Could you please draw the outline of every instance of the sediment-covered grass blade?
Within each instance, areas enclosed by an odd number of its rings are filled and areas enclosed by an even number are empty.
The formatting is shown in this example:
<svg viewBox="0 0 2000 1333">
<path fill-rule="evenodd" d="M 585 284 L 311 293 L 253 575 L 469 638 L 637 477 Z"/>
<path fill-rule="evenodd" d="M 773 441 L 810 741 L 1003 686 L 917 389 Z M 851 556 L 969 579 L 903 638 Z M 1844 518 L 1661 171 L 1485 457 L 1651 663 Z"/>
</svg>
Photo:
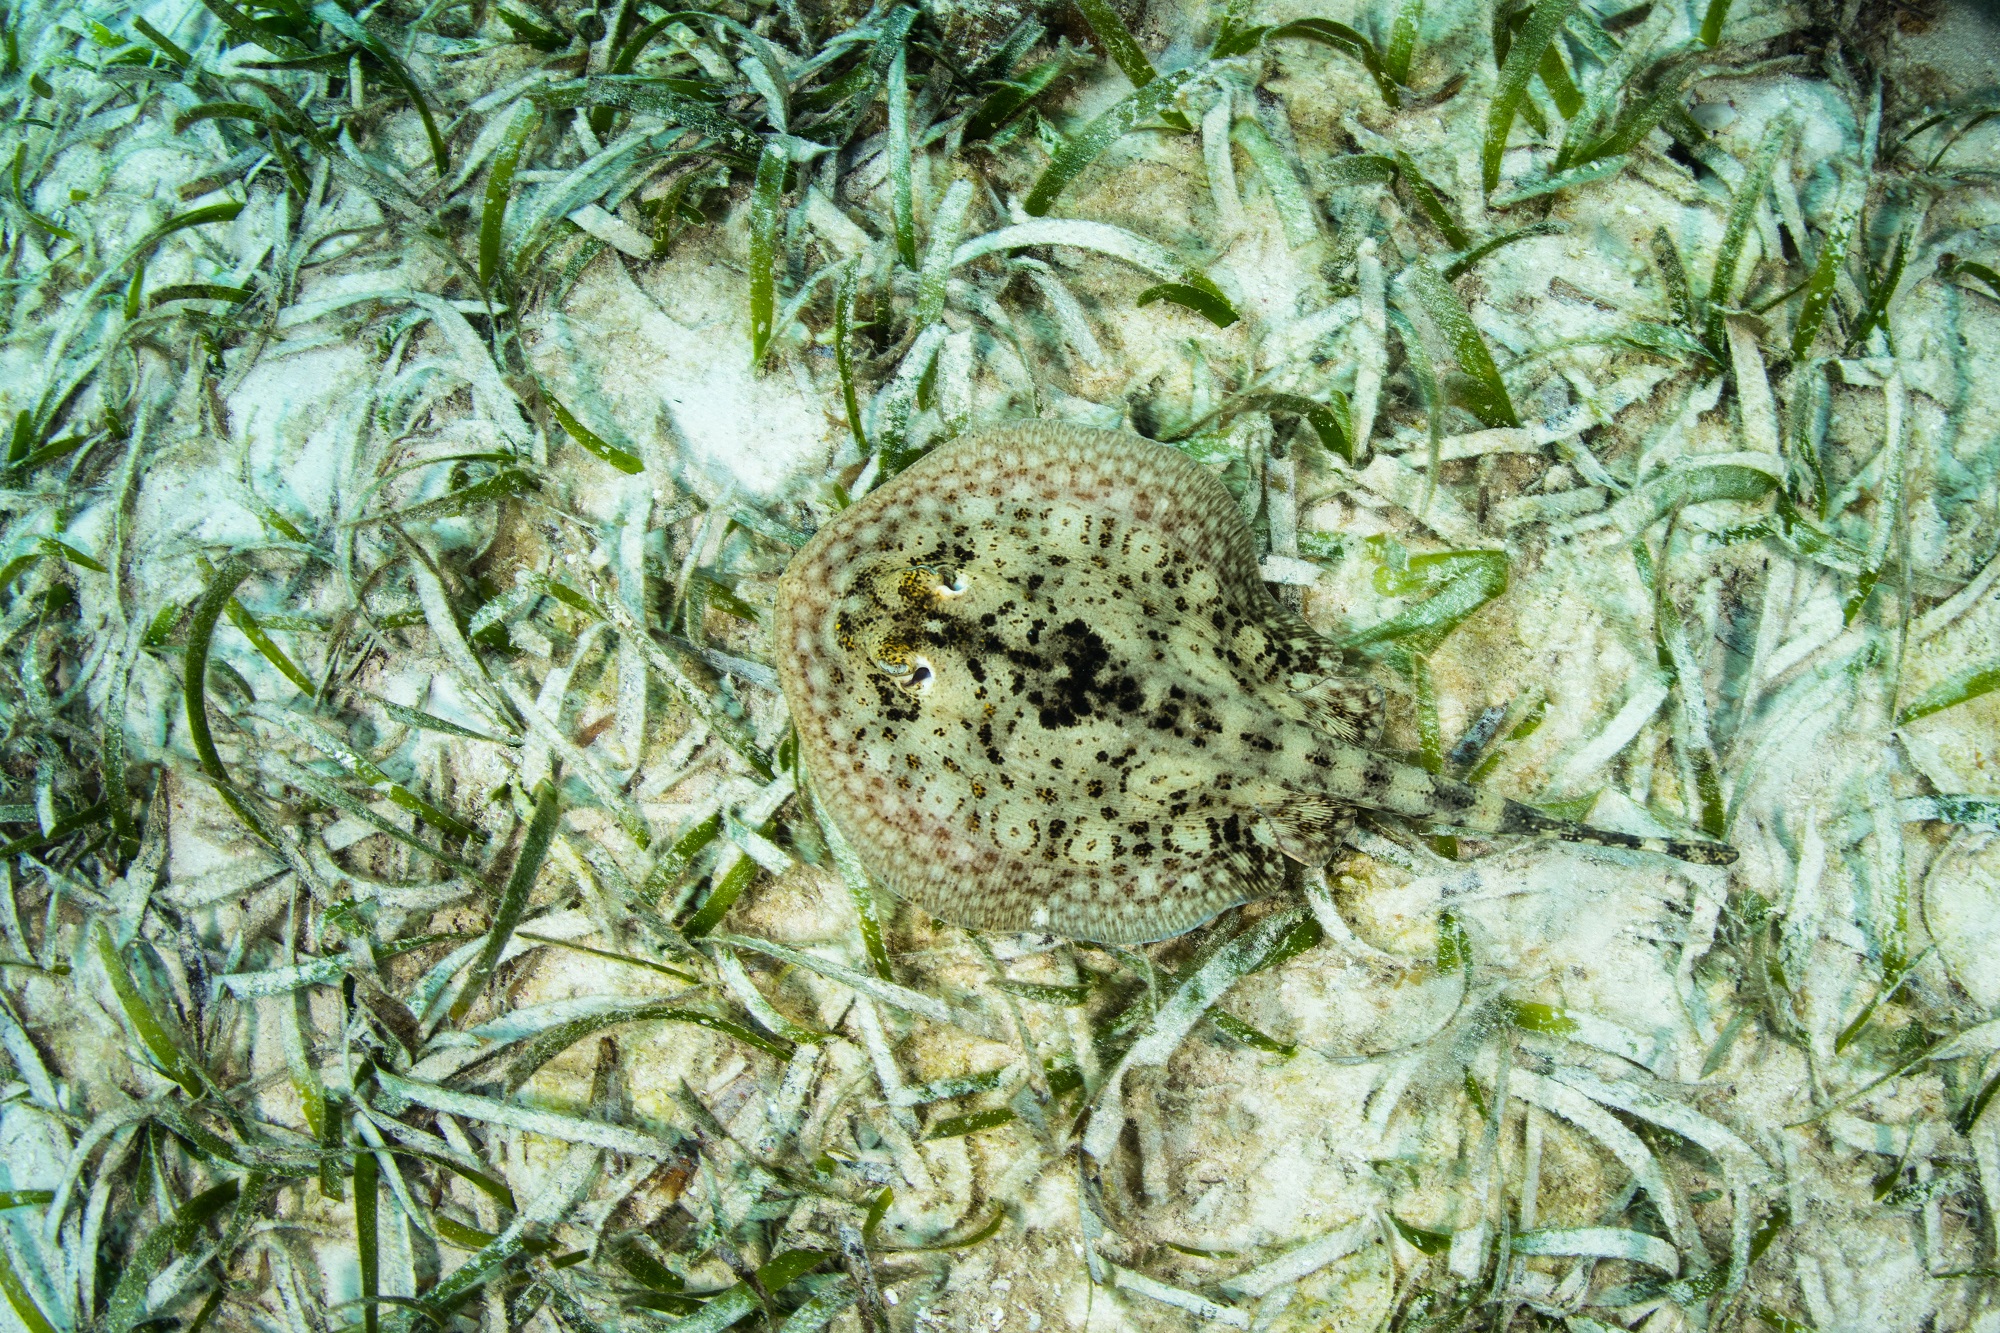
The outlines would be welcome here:
<svg viewBox="0 0 2000 1333">
<path fill-rule="evenodd" d="M 1409 590 L 1434 589 L 1430 596 L 1377 625 L 1351 633 L 1340 641 L 1342 648 L 1365 650 L 1378 645 L 1392 645 L 1420 656 L 1435 651 L 1445 638 L 1482 606 L 1504 592 L 1508 585 L 1509 561 L 1501 551 L 1456 551 L 1415 556 L 1407 562 L 1405 576 Z"/>
<path fill-rule="evenodd" d="M 1211 288 L 1206 289 L 1191 283 L 1169 283 L 1156 284 L 1145 289 L 1135 299 L 1135 305 L 1143 307 L 1160 300 L 1180 306 L 1201 315 L 1218 328 L 1226 328 L 1238 321 L 1239 316 L 1222 295 Z"/>
<path fill-rule="evenodd" d="M 552 782 L 544 782 L 534 794 L 532 812 L 513 866 L 495 904 L 486 939 L 479 956 L 468 973 L 462 989 L 452 1008 L 452 1019 L 461 1021 L 484 989 L 524 911 L 562 814 L 558 790 Z"/>
<path fill-rule="evenodd" d="M 1481 161 L 1483 186 L 1489 194 L 1498 187 L 1502 160 L 1513 124 L 1527 95 L 1529 82 L 1537 75 L 1545 50 L 1576 6 L 1577 0 L 1539 0 L 1520 35 L 1514 40 L 1500 72 L 1499 85 L 1489 107 Z"/>
<path fill-rule="evenodd" d="M 1488 426 L 1516 426 L 1520 423 L 1507 390 L 1485 342 L 1465 306 L 1449 283 L 1426 261 L 1419 261 L 1407 270 L 1410 289 L 1419 307 L 1443 336 L 1459 366 L 1470 381 L 1463 405 Z"/>
<path fill-rule="evenodd" d="M 1238 54 L 1253 47 L 1257 42 L 1287 39 L 1303 39 L 1331 46 L 1358 59 L 1375 80 L 1384 101 L 1390 109 L 1401 107 L 1402 97 L 1398 81 L 1390 72 L 1382 54 L 1368 37 L 1349 25 L 1321 18 L 1302 18 L 1265 29 L 1247 29 L 1227 50 L 1217 50 L 1217 56 Z"/>
<path fill-rule="evenodd" d="M 1205 65 L 1196 65 L 1156 78 L 1126 97 L 1062 143 L 1022 204 L 1029 216 L 1044 216 L 1064 189 L 1113 142 L 1150 120 L 1163 117 L 1182 90 L 1207 74 Z"/>
<path fill-rule="evenodd" d="M 775 304 L 774 290 L 779 202 L 789 171 L 789 159 L 781 144 L 766 144 L 759 159 L 752 194 L 750 229 L 750 330 L 753 365 L 762 363 L 772 339 Z"/>
<path fill-rule="evenodd" d="M 481 285 L 490 290 L 501 268 L 505 217 L 519 160 L 529 139 L 540 126 L 540 118 L 533 103 L 522 100 L 507 110 L 508 123 L 500 144 L 494 153 L 489 167 L 479 230 L 478 272 Z"/>
<path fill-rule="evenodd" d="M 1136 88 L 1142 88 L 1154 80 L 1155 71 L 1150 61 L 1107 0 L 1078 0 L 1078 8 L 1111 59 Z"/>
</svg>

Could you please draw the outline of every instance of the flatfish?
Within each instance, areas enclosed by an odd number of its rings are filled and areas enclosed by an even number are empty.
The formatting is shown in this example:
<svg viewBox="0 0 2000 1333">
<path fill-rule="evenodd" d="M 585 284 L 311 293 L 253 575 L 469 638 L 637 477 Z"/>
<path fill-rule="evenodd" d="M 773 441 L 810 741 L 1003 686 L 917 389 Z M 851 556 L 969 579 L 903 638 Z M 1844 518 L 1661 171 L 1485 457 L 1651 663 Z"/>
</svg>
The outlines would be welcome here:
<svg viewBox="0 0 2000 1333">
<path fill-rule="evenodd" d="M 828 522 L 796 556 L 780 582 L 775 632 L 777 665 L 814 795 L 882 886 L 949 921 L 977 929 L 1045 932 L 1115 944 L 1178 935 L 1234 905 L 1281 890 L 1288 860 L 1316 866 L 1333 859 L 1359 808 L 1485 833 L 1531 833 L 1655 851 L 1696 863 L 1728 864 L 1736 852 L 1719 842 L 1646 838 L 1578 825 L 1377 752 L 1384 704 L 1378 687 L 1343 673 L 1340 651 L 1272 596 L 1258 575 L 1251 532 L 1221 481 L 1177 451 L 1124 433 L 1033 423 L 981 430 L 932 453 Z"/>
</svg>

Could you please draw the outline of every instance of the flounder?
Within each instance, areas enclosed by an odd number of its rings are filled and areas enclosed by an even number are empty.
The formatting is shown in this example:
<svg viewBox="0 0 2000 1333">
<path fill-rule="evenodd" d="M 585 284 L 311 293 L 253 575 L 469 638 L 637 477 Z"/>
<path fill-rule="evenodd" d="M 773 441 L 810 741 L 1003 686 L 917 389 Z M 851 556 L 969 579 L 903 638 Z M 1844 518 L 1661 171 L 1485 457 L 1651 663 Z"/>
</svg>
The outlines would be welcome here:
<svg viewBox="0 0 2000 1333">
<path fill-rule="evenodd" d="M 1701 864 L 1728 864 L 1736 853 L 1721 843 L 1645 838 L 1574 824 L 1376 752 L 1383 714 L 1380 688 L 1343 674 L 1340 651 L 1272 597 L 1258 573 L 1250 529 L 1222 482 L 1177 451 L 1127 434 L 1034 423 L 978 431 L 932 453 L 828 522 L 795 557 L 779 584 L 775 633 L 777 665 L 815 797 L 882 886 L 957 925 L 1122 943 L 1164 939 L 1283 886 L 1286 860 L 1319 866 L 1333 858 L 1359 807 L 1486 833 L 1532 833 L 1656 851 Z"/>
</svg>

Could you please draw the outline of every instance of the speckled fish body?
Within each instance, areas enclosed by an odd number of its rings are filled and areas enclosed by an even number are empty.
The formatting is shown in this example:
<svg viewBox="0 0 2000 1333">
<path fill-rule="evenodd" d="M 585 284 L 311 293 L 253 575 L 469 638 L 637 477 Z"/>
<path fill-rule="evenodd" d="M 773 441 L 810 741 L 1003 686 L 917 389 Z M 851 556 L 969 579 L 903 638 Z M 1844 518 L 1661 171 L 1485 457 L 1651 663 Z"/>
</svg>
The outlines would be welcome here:
<svg viewBox="0 0 2000 1333">
<path fill-rule="evenodd" d="M 1282 883 L 1281 839 L 1257 832 L 1272 810 L 1318 788 L 1315 776 L 1344 749 L 1308 723 L 1309 712 L 1333 710 L 1302 690 L 1331 681 L 1357 740 L 1374 738 L 1371 692 L 1333 677 L 1334 654 L 1302 621 L 1281 611 L 1257 577 L 1248 532 L 1230 494 L 1179 452 L 1120 434 L 1031 425 L 984 432 L 930 456 L 826 525 L 792 563 L 779 600 L 779 665 L 817 797 L 885 886 L 950 920 L 988 929 L 1043 929 L 1081 938 L 1128 942 L 1172 935 Z"/>
<path fill-rule="evenodd" d="M 988 930 L 1038 930 L 1113 943 L 1163 939 L 1282 886 L 1286 860 L 1325 863 L 1360 806 L 1479 829 L 1565 832 L 1546 816 L 1374 753 L 1382 700 L 1374 686 L 1340 676 L 1338 651 L 1273 599 L 1257 573 L 1249 529 L 1221 482 L 1176 451 L 1128 435 L 1036 423 L 982 431 L 933 453 L 826 524 L 795 558 L 779 587 L 776 656 L 815 796 L 882 885 L 952 922 Z"/>
</svg>

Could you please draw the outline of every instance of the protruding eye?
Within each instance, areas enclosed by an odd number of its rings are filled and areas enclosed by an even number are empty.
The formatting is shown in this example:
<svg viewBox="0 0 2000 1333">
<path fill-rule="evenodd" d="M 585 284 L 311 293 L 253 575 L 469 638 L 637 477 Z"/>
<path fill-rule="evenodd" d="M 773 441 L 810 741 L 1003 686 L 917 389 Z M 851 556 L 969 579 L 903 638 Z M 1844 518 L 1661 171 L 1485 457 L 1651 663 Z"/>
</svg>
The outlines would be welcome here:
<svg viewBox="0 0 2000 1333">
<path fill-rule="evenodd" d="M 872 664 L 885 674 L 900 678 L 908 677 L 913 671 L 913 662 L 922 659 L 913 659 L 907 644 L 895 638 L 886 638 L 877 642 L 869 654 Z"/>
<path fill-rule="evenodd" d="M 920 563 L 909 566 L 896 577 L 896 589 L 905 600 L 918 603 L 961 595 L 966 591 L 966 584 L 961 574 L 955 570 L 929 563 Z"/>
<path fill-rule="evenodd" d="M 934 682 L 935 672 L 928 660 L 921 657 L 913 657 L 911 669 L 897 682 L 901 688 L 912 693 L 921 694 L 927 693 Z"/>
</svg>

